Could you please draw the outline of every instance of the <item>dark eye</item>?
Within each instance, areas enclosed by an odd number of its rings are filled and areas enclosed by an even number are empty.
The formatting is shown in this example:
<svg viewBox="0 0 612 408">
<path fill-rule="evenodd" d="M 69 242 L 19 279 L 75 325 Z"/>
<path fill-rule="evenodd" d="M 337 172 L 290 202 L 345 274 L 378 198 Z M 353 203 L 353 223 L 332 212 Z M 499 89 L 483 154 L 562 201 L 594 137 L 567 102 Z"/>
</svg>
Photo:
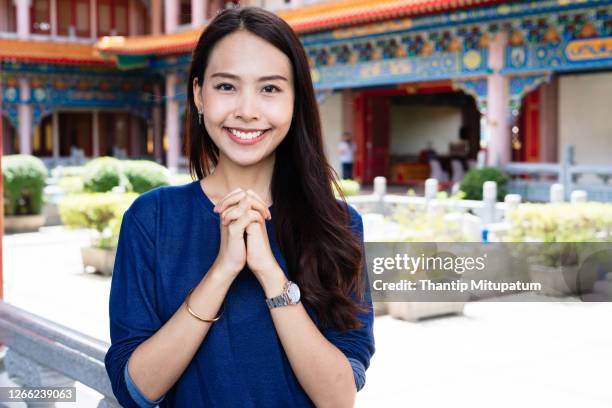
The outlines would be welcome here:
<svg viewBox="0 0 612 408">
<path fill-rule="evenodd" d="M 215 89 L 220 90 L 226 91 L 230 91 L 233 86 L 233 85 L 226 83 L 222 83 L 220 84 L 215 86 Z"/>
<path fill-rule="evenodd" d="M 279 88 L 273 85 L 268 85 L 263 88 L 265 90 L 269 90 L 265 92 L 271 93 L 278 92 L 281 90 Z"/>
</svg>

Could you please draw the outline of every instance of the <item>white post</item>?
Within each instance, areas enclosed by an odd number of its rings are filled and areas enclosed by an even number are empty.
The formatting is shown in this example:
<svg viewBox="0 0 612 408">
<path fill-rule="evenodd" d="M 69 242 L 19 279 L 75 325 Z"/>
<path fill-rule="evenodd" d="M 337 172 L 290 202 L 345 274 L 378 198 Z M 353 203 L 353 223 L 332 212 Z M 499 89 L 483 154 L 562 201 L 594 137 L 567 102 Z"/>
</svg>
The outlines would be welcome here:
<svg viewBox="0 0 612 408">
<path fill-rule="evenodd" d="M 587 192 L 583 190 L 574 190 L 576 191 L 572 191 L 570 198 L 570 202 L 573 203 L 582 203 L 587 202 Z"/>
<path fill-rule="evenodd" d="M 483 199 L 485 210 L 485 223 L 490 223 L 495 222 L 496 209 L 497 197 L 497 185 L 495 181 L 486 181 L 483 185 Z"/>
<path fill-rule="evenodd" d="M 507 194 L 504 199 L 506 206 L 504 217 L 504 222 L 510 222 L 511 220 L 512 214 L 518 207 L 521 202 L 522 198 L 519 194 Z"/>
<path fill-rule="evenodd" d="M 386 185 L 387 181 L 385 177 L 377 176 L 374 180 L 374 193 L 377 197 L 378 203 L 378 213 L 384 215 L 386 212 L 385 206 L 384 199 L 386 192 Z"/>
<path fill-rule="evenodd" d="M 561 183 L 556 183 L 550 186 L 550 202 L 553 203 L 563 202 L 564 200 L 564 187 Z"/>
<path fill-rule="evenodd" d="M 426 201 L 430 200 L 435 199 L 438 192 L 438 180 L 434 178 L 430 178 L 425 181 L 425 197 Z"/>
</svg>

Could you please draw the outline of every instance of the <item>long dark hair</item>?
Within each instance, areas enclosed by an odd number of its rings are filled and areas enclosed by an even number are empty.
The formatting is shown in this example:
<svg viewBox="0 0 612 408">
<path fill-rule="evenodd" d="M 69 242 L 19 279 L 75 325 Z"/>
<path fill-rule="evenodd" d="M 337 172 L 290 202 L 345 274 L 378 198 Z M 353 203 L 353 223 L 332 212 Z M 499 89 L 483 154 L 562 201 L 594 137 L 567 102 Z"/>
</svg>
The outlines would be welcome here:
<svg viewBox="0 0 612 408">
<path fill-rule="evenodd" d="M 272 220 L 278 243 L 286 261 L 290 278 L 299 285 L 304 303 L 313 309 L 321 325 L 332 326 L 341 331 L 362 326 L 356 314 L 367 310 L 362 304 L 365 284 L 362 272 L 363 253 L 361 243 L 351 230 L 348 207 L 343 196 L 340 202 L 335 198 L 332 184 L 339 191 L 333 169 L 325 158 L 321 130 L 320 119 L 306 54 L 296 34 L 285 21 L 272 13 L 258 7 L 244 7 L 223 10 L 210 23 L 201 35 L 193 52 L 189 78 L 187 85 L 189 107 L 186 113 L 187 136 L 186 143 L 190 174 L 200 179 L 211 173 L 219 158 L 219 152 L 203 125 L 199 125 L 193 90 L 194 77 L 201 86 L 210 53 L 220 39 L 237 30 L 245 30 L 267 41 L 285 54 L 292 63 L 295 93 L 294 114 L 288 134 L 277 148 L 271 185 L 274 213 Z"/>
</svg>

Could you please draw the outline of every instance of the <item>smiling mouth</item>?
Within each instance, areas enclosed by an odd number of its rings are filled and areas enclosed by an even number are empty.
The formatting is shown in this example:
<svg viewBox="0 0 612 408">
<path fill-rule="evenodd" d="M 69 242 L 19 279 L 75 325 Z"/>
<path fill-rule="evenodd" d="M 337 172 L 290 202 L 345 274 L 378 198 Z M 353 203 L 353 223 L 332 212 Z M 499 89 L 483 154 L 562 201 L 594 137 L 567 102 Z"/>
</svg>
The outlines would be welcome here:
<svg viewBox="0 0 612 408">
<path fill-rule="evenodd" d="M 223 129 L 230 138 L 236 142 L 240 144 L 253 144 L 258 142 L 264 138 L 267 133 L 270 129 L 248 132 L 243 132 L 235 129 L 224 127 Z"/>
</svg>

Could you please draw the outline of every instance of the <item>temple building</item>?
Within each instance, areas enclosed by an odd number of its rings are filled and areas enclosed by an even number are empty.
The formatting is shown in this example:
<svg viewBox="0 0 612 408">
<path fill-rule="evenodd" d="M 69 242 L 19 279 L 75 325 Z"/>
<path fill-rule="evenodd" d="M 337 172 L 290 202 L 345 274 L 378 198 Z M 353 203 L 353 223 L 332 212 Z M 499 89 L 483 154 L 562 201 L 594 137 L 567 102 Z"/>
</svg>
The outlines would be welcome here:
<svg viewBox="0 0 612 408">
<path fill-rule="evenodd" d="M 573 146 L 573 162 L 594 165 L 610 164 L 612 153 L 612 117 L 609 113 L 612 94 L 612 0 L 572 0 L 504 1 L 499 0 L 275 1 L 263 0 L 239 3 L 266 7 L 287 21 L 300 36 L 308 54 L 322 117 L 327 151 L 334 166 L 339 167 L 336 147 L 344 131 L 352 134 L 356 144 L 355 177 L 366 183 L 381 175 L 397 183 L 427 179 L 433 170 L 427 158 L 435 157 L 440 172 L 452 176 L 457 165 L 467 170 L 482 152 L 488 165 L 503 166 L 511 162 L 554 163 L 561 161 L 568 145 Z M 4 151 L 36 154 L 55 164 L 78 155 L 86 158 L 106 155 L 153 158 L 176 170 L 186 165 L 182 146 L 188 69 L 192 47 L 209 19 L 220 9 L 234 2 L 195 0 L 45 0 L 0 0 L 0 63 L 2 68 Z"/>
</svg>

